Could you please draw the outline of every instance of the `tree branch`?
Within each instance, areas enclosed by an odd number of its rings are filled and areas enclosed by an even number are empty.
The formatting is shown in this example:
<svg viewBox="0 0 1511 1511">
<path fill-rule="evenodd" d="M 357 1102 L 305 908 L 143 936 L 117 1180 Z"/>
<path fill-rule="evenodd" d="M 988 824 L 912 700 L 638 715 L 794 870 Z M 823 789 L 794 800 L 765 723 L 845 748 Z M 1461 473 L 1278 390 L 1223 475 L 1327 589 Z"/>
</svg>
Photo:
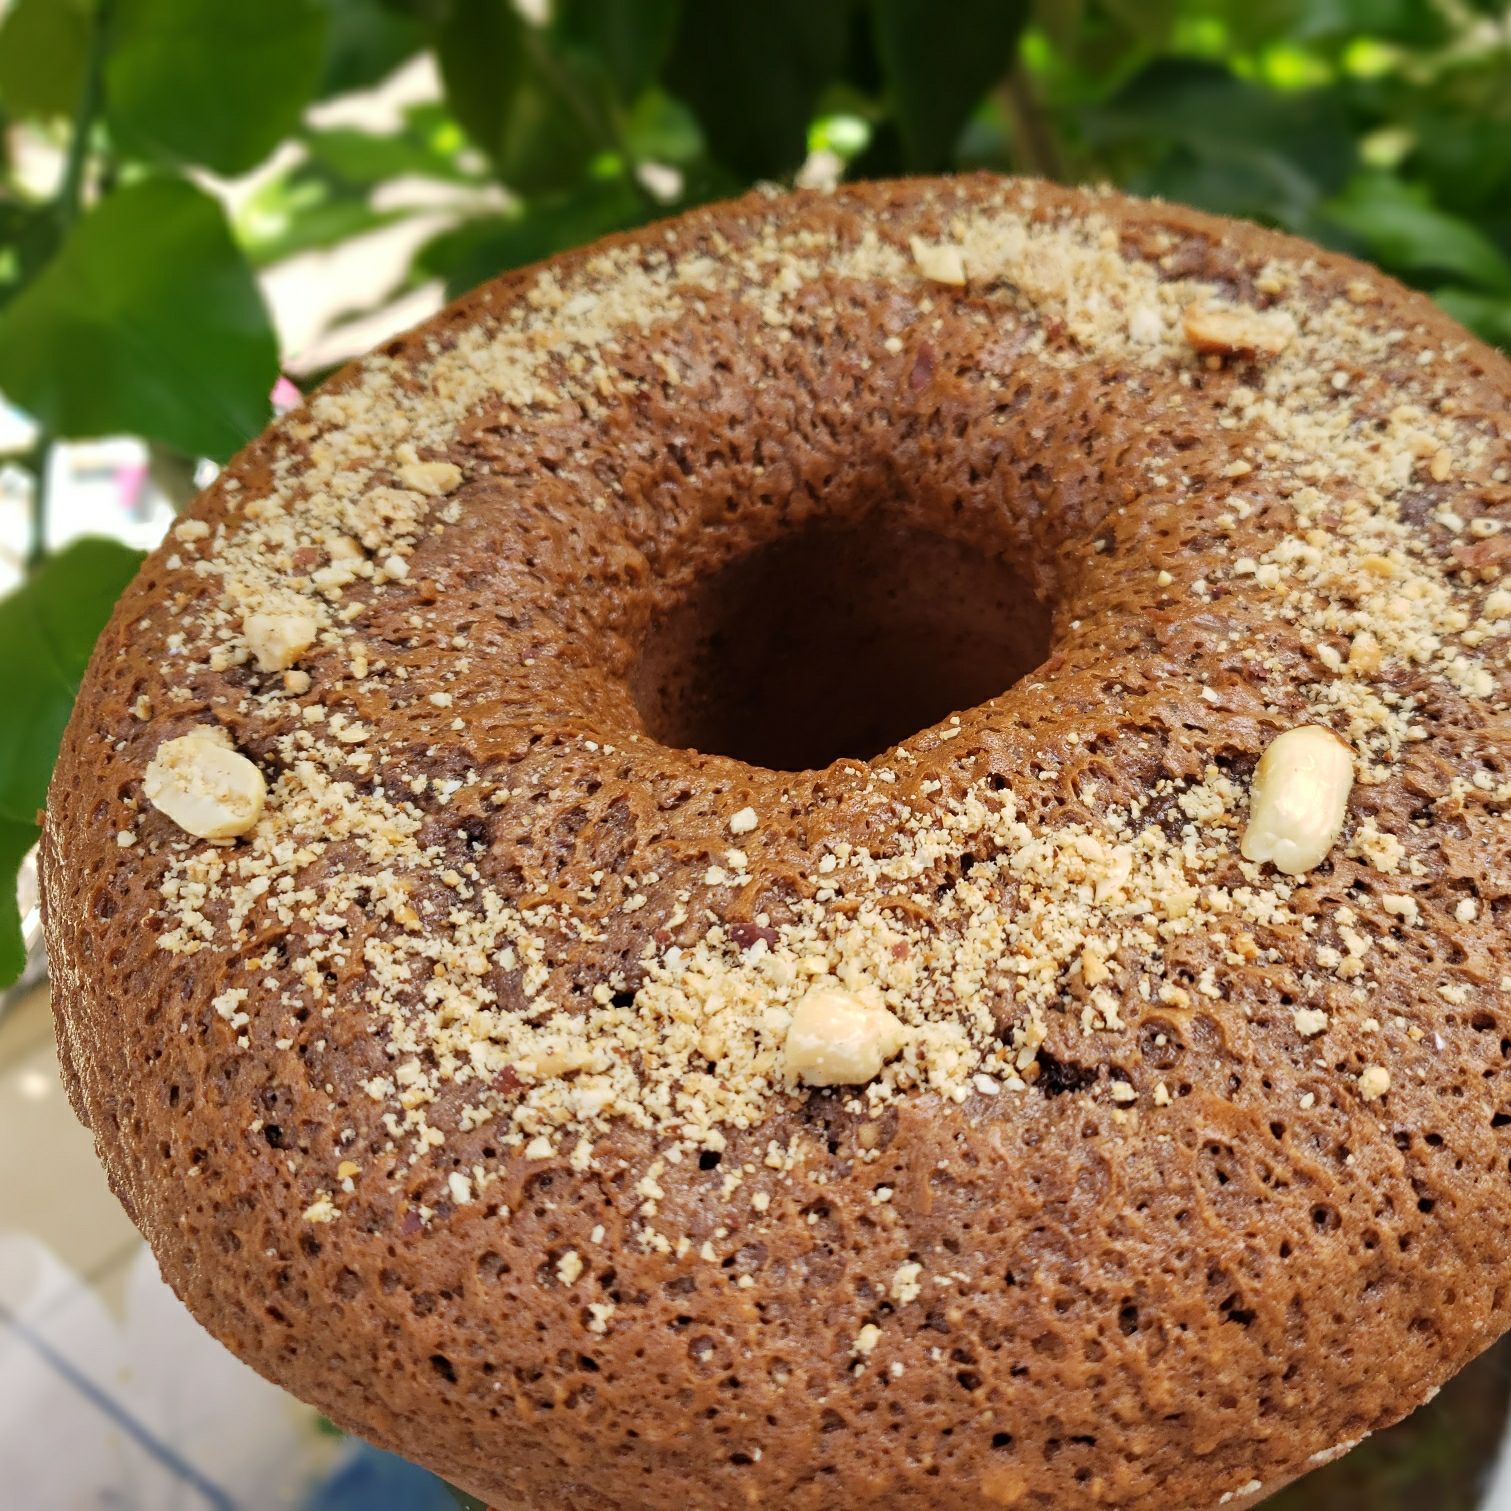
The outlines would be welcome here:
<svg viewBox="0 0 1511 1511">
<path fill-rule="evenodd" d="M 67 230 L 82 209 L 84 181 L 93 129 L 103 101 L 103 75 L 112 0 L 99 0 L 92 18 L 89 46 L 79 98 L 76 105 L 64 169 L 55 203 L 60 232 Z"/>
<path fill-rule="evenodd" d="M 647 206 L 653 210 L 658 208 L 656 201 L 650 196 L 634 171 L 636 165 L 625 140 L 615 112 L 611 109 L 600 110 L 587 92 L 583 90 L 568 68 L 555 57 L 540 30 L 527 22 L 523 26 L 524 45 L 541 76 L 551 85 L 591 136 L 595 137 L 604 151 L 617 155 L 628 170 L 628 179 Z"/>
<path fill-rule="evenodd" d="M 18 463 L 30 473 L 33 485 L 30 512 L 31 530 L 24 564 L 28 572 L 41 563 L 47 553 L 49 462 L 52 449 L 52 439 L 44 432 L 39 432 L 35 441 Z"/>
<path fill-rule="evenodd" d="M 85 177 L 95 125 L 103 102 L 103 75 L 112 0 L 98 0 L 92 16 L 90 37 L 83 78 L 75 109 L 62 176 L 52 205 L 57 238 L 60 242 L 82 211 Z M 48 554 L 49 468 L 55 437 L 41 428 L 22 463 L 32 475 L 31 529 L 26 558 L 27 570 L 35 569 Z"/>
<path fill-rule="evenodd" d="M 1015 166 L 1024 174 L 1056 181 L 1063 180 L 1063 163 L 1053 128 L 1037 96 L 1032 78 L 1019 56 L 998 90 L 998 98 L 1012 128 L 1012 149 Z"/>
</svg>

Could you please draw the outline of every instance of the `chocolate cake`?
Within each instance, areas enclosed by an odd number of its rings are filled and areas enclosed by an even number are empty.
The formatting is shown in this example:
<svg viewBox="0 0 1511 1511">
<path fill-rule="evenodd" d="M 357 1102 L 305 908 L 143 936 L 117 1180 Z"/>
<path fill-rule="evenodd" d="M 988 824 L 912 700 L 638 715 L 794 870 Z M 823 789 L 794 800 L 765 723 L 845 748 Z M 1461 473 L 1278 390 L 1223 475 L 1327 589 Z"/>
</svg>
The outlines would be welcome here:
<svg viewBox="0 0 1511 1511">
<path fill-rule="evenodd" d="M 1241 1507 L 1412 1409 L 1511 1324 L 1511 720 L 1511 368 L 1424 299 L 1357 263 L 1257 227 L 1133 199 L 981 176 L 744 197 L 501 277 L 342 373 L 238 456 L 150 557 L 100 642 L 62 747 L 44 830 L 46 914 L 64 1076 L 118 1194 L 189 1308 L 228 1348 L 338 1422 L 501 1507 Z"/>
</svg>

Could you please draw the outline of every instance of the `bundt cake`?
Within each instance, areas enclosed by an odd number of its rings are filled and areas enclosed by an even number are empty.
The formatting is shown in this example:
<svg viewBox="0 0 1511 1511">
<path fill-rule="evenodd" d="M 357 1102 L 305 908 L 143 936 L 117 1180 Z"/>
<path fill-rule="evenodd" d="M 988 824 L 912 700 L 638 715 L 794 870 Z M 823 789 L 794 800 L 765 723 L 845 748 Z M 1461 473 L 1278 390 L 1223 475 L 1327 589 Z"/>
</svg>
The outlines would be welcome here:
<svg viewBox="0 0 1511 1511">
<path fill-rule="evenodd" d="M 343 372 L 243 451 L 149 558 L 97 647 L 55 770 L 42 861 L 64 1077 L 118 1194 L 191 1311 L 231 1350 L 338 1422 L 503 1508 L 1242 1507 L 1410 1410 L 1511 1323 L 1511 575 L 1511 367 L 1419 296 L 1351 260 L 1266 230 L 1156 203 L 983 176 L 750 195 L 503 276 Z"/>
</svg>

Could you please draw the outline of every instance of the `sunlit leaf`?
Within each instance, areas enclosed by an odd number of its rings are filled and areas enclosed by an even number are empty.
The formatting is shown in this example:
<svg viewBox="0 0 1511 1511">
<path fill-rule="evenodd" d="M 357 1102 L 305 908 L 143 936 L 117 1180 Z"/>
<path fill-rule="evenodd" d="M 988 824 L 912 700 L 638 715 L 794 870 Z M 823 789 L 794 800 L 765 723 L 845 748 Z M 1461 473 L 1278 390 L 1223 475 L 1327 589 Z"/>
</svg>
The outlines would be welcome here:
<svg viewBox="0 0 1511 1511">
<path fill-rule="evenodd" d="M 91 8 L 86 0 L 17 0 L 0 25 L 0 103 L 11 117 L 52 117 L 72 115 L 78 105 L 83 82 L 91 28 Z"/>
<path fill-rule="evenodd" d="M 703 137 L 696 118 L 685 105 L 658 88 L 644 91 L 629 113 L 623 128 L 626 144 L 634 160 L 684 164 L 697 157 L 704 148 Z"/>
<path fill-rule="evenodd" d="M 277 375 L 277 343 L 250 267 L 232 240 L 219 203 L 184 180 L 148 179 L 115 191 L 75 224 L 54 259 L 0 313 L 0 390 L 55 435 L 73 437 L 126 433 L 166 442 L 187 453 L 225 458 L 257 433 L 269 417 L 268 393 Z"/>
<path fill-rule="evenodd" d="M 327 249 L 406 219 L 409 212 L 401 209 L 374 210 L 364 198 L 335 194 L 329 184 L 311 179 L 308 186 L 316 190 L 314 197 L 299 197 L 280 210 L 264 207 L 254 218 L 248 218 L 239 240 L 257 267 L 265 267 L 308 251 Z"/>
<path fill-rule="evenodd" d="M 328 12 L 321 0 L 253 0 L 249 3 L 208 4 L 203 0 L 118 0 L 113 12 L 111 42 L 106 64 L 106 96 L 110 125 L 123 145 L 143 154 L 236 175 L 253 167 L 294 130 L 324 68 Z"/>
<path fill-rule="evenodd" d="M 401 176 L 414 175 L 461 183 L 477 183 L 479 176 L 460 159 L 458 151 L 439 148 L 433 139 L 411 129 L 381 134 L 344 127 L 308 132 L 304 139 L 312 159 L 355 186 L 370 187 Z"/>
</svg>

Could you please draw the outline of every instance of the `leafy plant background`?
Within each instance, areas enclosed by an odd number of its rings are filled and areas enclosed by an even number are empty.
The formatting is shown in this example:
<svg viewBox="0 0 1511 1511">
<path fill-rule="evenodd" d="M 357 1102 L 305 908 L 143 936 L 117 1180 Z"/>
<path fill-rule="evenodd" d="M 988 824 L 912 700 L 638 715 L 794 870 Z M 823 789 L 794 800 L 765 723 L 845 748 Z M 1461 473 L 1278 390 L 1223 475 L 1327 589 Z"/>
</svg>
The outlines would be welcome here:
<svg viewBox="0 0 1511 1511">
<path fill-rule="evenodd" d="M 481 209 L 422 242 L 403 281 L 412 288 L 438 278 L 456 293 L 503 269 L 761 181 L 983 168 L 1118 185 L 1277 225 L 1367 257 L 1422 288 L 1488 339 L 1511 348 L 1511 19 L 1503 0 L 666 0 L 167 0 L 9 0 L 0 34 L 0 393 L 38 422 L 38 440 L 17 462 L 36 478 L 31 575 L 0 612 L 0 982 L 22 965 L 10 883 L 17 858 L 34 838 L 48 771 L 89 646 L 133 564 L 127 551 L 89 540 L 46 558 L 46 457 L 58 439 L 127 434 L 150 444 L 155 477 L 191 478 L 196 458 L 226 459 L 266 423 L 281 353 L 257 278 L 303 251 L 334 247 L 402 217 L 382 192 L 398 179 L 478 192 Z M 310 124 L 310 107 L 373 86 L 425 50 L 438 64 L 445 99 L 411 106 L 387 133 Z M 27 189 L 13 159 L 18 126 L 57 144 L 62 167 L 45 197 Z M 260 167 L 282 146 L 279 165 L 232 220 L 213 184 Z"/>
<path fill-rule="evenodd" d="M 197 458 L 226 459 L 266 423 L 281 354 L 257 278 L 301 252 L 337 246 L 402 217 L 382 192 L 397 179 L 494 192 L 483 208 L 420 244 L 403 284 L 442 279 L 451 292 L 564 247 L 768 180 L 789 182 L 977 167 L 1122 186 L 1283 227 L 1368 258 L 1434 297 L 1486 339 L 1511 349 L 1511 13 L 1500 0 L 615 0 L 255 0 L 9 0 L 0 38 L 0 392 L 37 421 L 37 443 L 13 461 L 36 479 L 30 575 L 0 606 L 0 985 L 22 968 L 13 879 L 35 836 L 49 769 L 92 643 L 138 558 L 119 544 L 89 540 L 46 554 L 46 455 L 60 439 L 128 433 L 150 444 L 156 477 L 190 478 Z M 426 50 L 438 63 L 445 100 L 411 106 L 387 133 L 310 124 L 310 106 L 371 87 Z M 16 170 L 17 127 L 55 143 L 62 166 L 41 198 Z M 281 162 L 233 221 L 210 186 L 263 165 L 282 146 Z"/>
</svg>

